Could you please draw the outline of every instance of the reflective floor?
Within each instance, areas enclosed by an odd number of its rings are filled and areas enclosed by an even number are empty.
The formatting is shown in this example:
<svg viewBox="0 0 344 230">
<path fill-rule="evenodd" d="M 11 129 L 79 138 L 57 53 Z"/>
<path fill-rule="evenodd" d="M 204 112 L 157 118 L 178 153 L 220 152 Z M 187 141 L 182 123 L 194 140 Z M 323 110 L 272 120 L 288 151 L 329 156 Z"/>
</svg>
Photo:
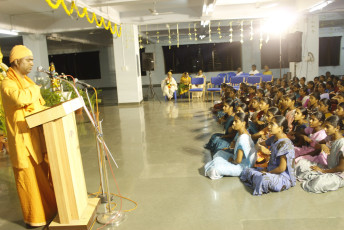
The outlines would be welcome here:
<svg viewBox="0 0 344 230">
<path fill-rule="evenodd" d="M 304 192 L 299 185 L 285 192 L 268 194 L 260 197 L 252 196 L 250 191 L 244 187 L 238 178 L 225 178 L 213 181 L 203 176 L 203 170 L 204 162 L 207 158 L 203 151 L 203 146 L 208 140 L 212 133 L 222 131 L 220 126 L 215 123 L 208 111 L 212 103 L 205 103 L 196 99 L 191 103 L 184 99 L 177 102 L 168 102 L 146 101 L 141 105 L 133 105 L 117 106 L 111 99 L 116 92 L 106 91 L 104 95 L 104 106 L 100 107 L 105 139 L 119 166 L 118 170 L 112 164 L 121 195 L 138 202 L 138 206 L 136 210 L 127 213 L 127 219 L 117 227 L 112 228 L 107 226 L 101 229 L 147 229 L 151 230 L 172 229 L 246 229 L 275 229 L 330 229 L 344 229 L 344 189 L 324 194 L 312 194 Z M 1 155 L 0 162 L 0 229 L 25 229 L 14 183 L 13 173 L 7 155 Z M 85 117 L 78 117 L 78 127 L 86 181 L 89 193 L 97 192 L 99 188 L 99 178 L 97 156 L 94 136 L 90 125 Z M 123 199 L 122 210 L 128 210 L 135 207 L 134 203 Z M 110 178 L 112 193 L 118 193 L 114 180 Z M 120 209 L 120 201 L 117 197 L 113 199 L 117 204 L 116 210 Z M 96 223 L 93 229 L 102 227 Z"/>
</svg>

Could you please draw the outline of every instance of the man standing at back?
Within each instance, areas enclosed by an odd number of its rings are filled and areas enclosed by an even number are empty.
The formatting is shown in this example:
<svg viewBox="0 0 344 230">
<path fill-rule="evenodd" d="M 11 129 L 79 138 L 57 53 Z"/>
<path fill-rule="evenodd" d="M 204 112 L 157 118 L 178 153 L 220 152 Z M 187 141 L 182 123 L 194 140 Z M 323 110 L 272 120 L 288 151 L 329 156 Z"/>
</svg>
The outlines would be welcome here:
<svg viewBox="0 0 344 230">
<path fill-rule="evenodd" d="M 2 81 L 1 88 L 1 92 L 3 105 L 6 116 L 6 122 L 8 133 L 9 153 L 13 168 L 17 190 L 22 209 L 24 220 L 28 227 L 36 227 L 45 225 L 54 217 L 57 212 L 56 200 L 51 179 L 45 144 L 42 128 L 40 127 L 29 129 L 24 117 L 45 109 L 44 101 L 40 93 L 40 87 L 33 82 L 27 75 L 31 72 L 33 65 L 33 54 L 28 48 L 22 45 L 17 45 L 11 50 L 10 57 L 10 62 L 11 66 L 7 73 L 7 77 Z"/>
</svg>

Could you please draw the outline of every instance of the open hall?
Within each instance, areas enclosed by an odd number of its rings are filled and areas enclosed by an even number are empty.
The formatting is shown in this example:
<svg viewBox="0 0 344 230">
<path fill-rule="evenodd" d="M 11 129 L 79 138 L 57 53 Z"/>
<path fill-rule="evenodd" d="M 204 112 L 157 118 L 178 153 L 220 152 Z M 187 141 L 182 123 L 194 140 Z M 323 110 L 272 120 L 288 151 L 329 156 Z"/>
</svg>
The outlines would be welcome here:
<svg viewBox="0 0 344 230">
<path fill-rule="evenodd" d="M 142 229 L 240 229 L 244 230 L 295 229 L 331 230 L 344 228 L 344 61 L 344 1 L 340 0 L 22 0 L 0 0 L 0 230 L 43 229 L 59 230 Z"/>
</svg>

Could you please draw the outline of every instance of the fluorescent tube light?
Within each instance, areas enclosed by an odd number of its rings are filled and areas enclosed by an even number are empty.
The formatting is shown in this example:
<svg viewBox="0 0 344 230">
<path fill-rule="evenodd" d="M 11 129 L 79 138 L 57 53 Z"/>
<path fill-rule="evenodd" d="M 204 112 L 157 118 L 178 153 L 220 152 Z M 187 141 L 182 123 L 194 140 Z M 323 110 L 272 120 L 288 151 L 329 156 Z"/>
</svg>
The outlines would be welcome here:
<svg viewBox="0 0 344 230">
<path fill-rule="evenodd" d="M 13 35 L 18 35 L 18 32 L 17 31 L 9 30 L 0 29 L 0 34 Z"/>
</svg>

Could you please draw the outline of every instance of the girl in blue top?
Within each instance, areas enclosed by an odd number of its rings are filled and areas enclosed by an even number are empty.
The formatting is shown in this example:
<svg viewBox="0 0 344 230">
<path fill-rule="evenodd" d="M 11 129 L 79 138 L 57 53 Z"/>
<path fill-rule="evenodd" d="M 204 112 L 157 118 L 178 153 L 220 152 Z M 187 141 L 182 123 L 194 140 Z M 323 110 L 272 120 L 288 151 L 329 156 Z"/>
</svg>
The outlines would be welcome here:
<svg viewBox="0 0 344 230">
<path fill-rule="evenodd" d="M 212 135 L 209 141 L 204 147 L 210 151 L 212 155 L 216 153 L 217 151 L 222 149 L 224 148 L 228 148 L 233 140 L 236 134 L 236 133 L 231 127 L 234 120 L 234 111 L 235 107 L 234 102 L 232 99 L 227 99 L 224 103 L 223 110 L 226 114 L 227 120 L 223 123 L 224 127 L 225 133 L 216 133 Z"/>
<path fill-rule="evenodd" d="M 205 165 L 205 175 L 213 179 L 219 179 L 225 176 L 240 176 L 241 172 L 246 168 L 250 168 L 254 163 L 256 159 L 256 151 L 252 140 L 247 130 L 246 130 L 248 123 L 248 115 L 244 113 L 236 113 L 234 117 L 232 128 L 238 132 L 236 141 L 234 151 L 226 151 L 222 150 L 216 153 L 213 160 L 209 162 Z"/>
</svg>

